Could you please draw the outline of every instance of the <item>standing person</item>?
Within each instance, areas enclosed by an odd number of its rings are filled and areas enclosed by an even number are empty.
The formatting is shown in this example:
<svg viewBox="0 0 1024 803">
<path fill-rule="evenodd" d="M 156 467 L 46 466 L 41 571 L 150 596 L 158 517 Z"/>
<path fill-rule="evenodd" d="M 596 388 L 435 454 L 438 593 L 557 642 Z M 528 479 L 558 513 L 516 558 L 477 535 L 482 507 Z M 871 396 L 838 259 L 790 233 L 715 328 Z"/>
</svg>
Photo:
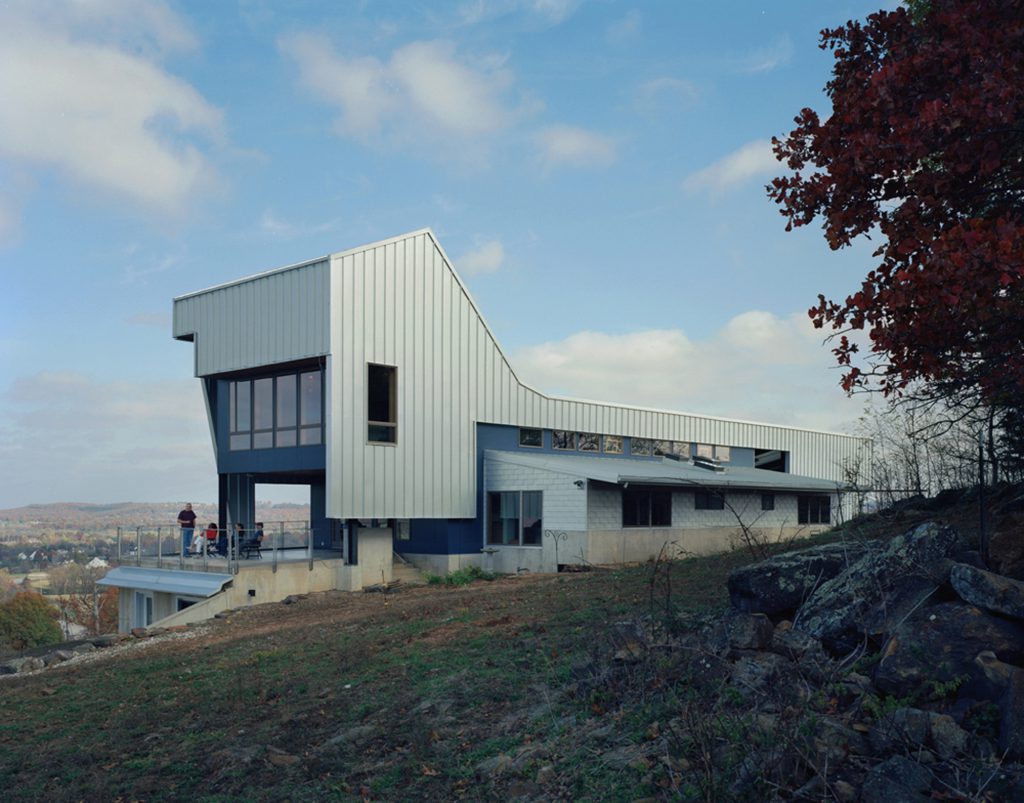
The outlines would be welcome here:
<svg viewBox="0 0 1024 803">
<path fill-rule="evenodd" d="M 196 515 L 193 511 L 191 503 L 186 503 L 184 508 L 178 515 L 177 522 L 181 529 L 181 538 L 182 542 L 181 553 L 183 557 L 188 555 L 195 527 Z"/>
</svg>

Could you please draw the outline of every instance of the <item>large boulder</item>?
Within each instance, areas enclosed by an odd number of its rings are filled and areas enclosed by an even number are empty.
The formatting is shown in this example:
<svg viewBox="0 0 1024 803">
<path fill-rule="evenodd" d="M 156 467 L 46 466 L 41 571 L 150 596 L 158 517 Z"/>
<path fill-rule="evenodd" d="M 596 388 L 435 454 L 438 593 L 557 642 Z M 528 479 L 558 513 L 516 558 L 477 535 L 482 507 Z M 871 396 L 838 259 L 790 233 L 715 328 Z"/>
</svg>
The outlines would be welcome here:
<svg viewBox="0 0 1024 803">
<path fill-rule="evenodd" d="M 948 579 L 950 564 L 948 557 L 961 549 L 960 539 L 953 528 L 932 523 L 925 523 L 889 541 L 881 550 L 869 552 L 834 578 L 818 586 L 800 608 L 793 625 L 819 638 L 833 653 L 844 654 L 856 648 L 866 635 L 881 635 L 896 622 L 901 621 Z"/>
<path fill-rule="evenodd" d="M 1013 510 L 998 517 L 988 542 L 988 565 L 997 573 L 1017 579 L 1024 579 L 1024 512 Z"/>
<path fill-rule="evenodd" d="M 968 565 L 958 563 L 953 566 L 950 575 L 950 582 L 960 598 L 972 605 L 1016 619 L 1024 619 L 1024 582 L 1012 579 Z"/>
<path fill-rule="evenodd" d="M 878 545 L 859 542 L 843 542 L 818 546 L 798 551 L 785 553 L 764 561 L 734 570 L 728 578 L 728 589 L 733 607 L 740 611 L 750 613 L 762 613 L 774 618 L 792 614 L 818 585 L 837 575 Z"/>
<path fill-rule="evenodd" d="M 1017 665 L 1024 659 L 1024 626 L 989 615 L 977 607 L 958 602 L 946 602 L 922 609 L 895 630 L 885 647 L 874 674 L 874 683 L 882 691 L 896 697 L 923 695 L 936 691 L 943 685 L 955 687 L 968 681 L 975 687 L 982 687 L 987 681 L 983 669 L 975 660 L 982 651 L 991 651 L 1002 662 Z"/>
</svg>

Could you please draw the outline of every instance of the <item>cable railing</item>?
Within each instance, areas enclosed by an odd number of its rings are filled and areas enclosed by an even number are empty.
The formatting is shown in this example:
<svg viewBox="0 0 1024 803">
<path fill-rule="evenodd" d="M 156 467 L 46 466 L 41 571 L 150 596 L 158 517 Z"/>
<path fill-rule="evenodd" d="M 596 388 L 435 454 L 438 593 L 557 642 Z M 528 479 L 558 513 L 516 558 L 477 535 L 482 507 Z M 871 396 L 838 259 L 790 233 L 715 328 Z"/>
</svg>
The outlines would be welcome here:
<svg viewBox="0 0 1024 803">
<path fill-rule="evenodd" d="M 172 569 L 237 573 L 240 565 L 254 560 L 269 559 L 274 572 L 282 561 L 307 560 L 310 572 L 313 567 L 313 531 L 308 521 L 281 521 L 265 523 L 261 531 L 234 524 L 226 528 L 196 528 L 187 543 L 178 525 L 147 525 L 118 527 L 116 534 L 116 558 L 120 564 Z"/>
</svg>

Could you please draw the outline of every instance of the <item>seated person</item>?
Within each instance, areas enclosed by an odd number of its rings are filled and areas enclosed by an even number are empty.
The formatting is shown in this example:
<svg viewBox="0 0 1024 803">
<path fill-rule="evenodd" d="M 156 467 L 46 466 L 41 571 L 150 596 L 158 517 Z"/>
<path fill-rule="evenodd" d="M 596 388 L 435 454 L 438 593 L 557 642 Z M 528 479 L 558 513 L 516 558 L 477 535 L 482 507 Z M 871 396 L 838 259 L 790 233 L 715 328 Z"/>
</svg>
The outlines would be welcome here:
<svg viewBox="0 0 1024 803">
<path fill-rule="evenodd" d="M 206 542 L 205 546 L 207 555 L 215 552 L 218 539 L 218 528 L 216 522 L 210 522 L 205 532 L 205 536 Z"/>
<path fill-rule="evenodd" d="M 194 556 L 198 556 L 205 553 L 209 539 L 216 540 L 216 531 L 217 527 L 216 523 L 211 522 L 205 532 L 197 528 L 194 533 L 190 547 L 189 554 Z M 214 534 L 211 537 L 211 528 Z"/>
<path fill-rule="evenodd" d="M 240 547 L 243 554 L 248 554 L 254 552 L 259 555 L 264 535 L 263 526 L 263 522 L 257 522 L 253 530 L 245 534 L 240 541 Z"/>
</svg>

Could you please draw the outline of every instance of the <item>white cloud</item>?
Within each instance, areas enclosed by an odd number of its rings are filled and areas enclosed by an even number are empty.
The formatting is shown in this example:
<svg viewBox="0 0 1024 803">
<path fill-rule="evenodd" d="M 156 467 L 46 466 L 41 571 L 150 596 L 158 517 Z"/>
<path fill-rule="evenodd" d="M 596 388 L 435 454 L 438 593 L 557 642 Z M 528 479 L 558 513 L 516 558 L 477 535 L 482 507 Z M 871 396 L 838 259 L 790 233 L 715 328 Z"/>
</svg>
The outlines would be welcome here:
<svg viewBox="0 0 1024 803">
<path fill-rule="evenodd" d="M 590 168 L 608 166 L 616 161 L 616 143 L 613 138 L 577 127 L 566 125 L 553 125 L 538 132 L 535 137 L 535 142 L 539 150 L 538 160 L 546 170 L 565 166 Z"/>
<path fill-rule="evenodd" d="M 298 65 L 300 82 L 315 96 L 339 111 L 334 123 L 337 134 L 369 142 L 385 142 L 392 145 L 422 147 L 426 138 L 465 158 L 467 143 L 486 149 L 488 136 L 507 127 L 523 110 L 512 108 L 504 97 L 513 80 L 502 58 L 490 57 L 472 61 L 459 56 L 450 42 L 416 41 L 396 49 L 385 62 L 375 57 L 355 57 L 338 53 L 328 39 L 318 34 L 302 33 L 281 37 L 279 49 Z"/>
<path fill-rule="evenodd" d="M 804 314 L 781 318 L 767 312 L 751 311 L 732 318 L 722 330 L 703 341 L 693 340 L 679 329 L 651 330 L 621 334 L 588 331 L 576 333 L 565 339 L 518 350 L 509 357 L 520 376 L 538 390 L 580 398 L 615 401 L 626 404 L 828 430 L 845 429 L 860 414 L 860 402 L 845 398 L 838 387 L 838 373 L 831 369 L 831 355 Z"/>
<path fill-rule="evenodd" d="M 157 382 L 103 382 L 82 374 L 44 372 L 16 379 L 0 396 L 0 464 L 11 468 L 0 490 L 0 506 L 51 501 L 145 501 L 178 498 L 214 499 L 216 494 L 216 475 L 200 384 L 193 379 Z"/>
<path fill-rule="evenodd" d="M 505 254 L 503 244 L 497 240 L 492 240 L 481 244 L 476 248 L 462 255 L 455 263 L 458 270 L 465 275 L 492 273 L 500 269 L 504 262 Z"/>
<path fill-rule="evenodd" d="M 738 149 L 686 178 L 683 184 L 684 189 L 691 192 L 706 191 L 713 195 L 718 195 L 756 177 L 764 177 L 776 174 L 782 168 L 772 152 L 771 143 L 767 140 L 757 140 L 747 143 Z"/>
<path fill-rule="evenodd" d="M 640 84 L 636 89 L 634 104 L 638 111 L 649 113 L 656 111 L 663 106 L 687 107 L 698 97 L 697 87 L 690 81 L 664 76 Z"/>
<path fill-rule="evenodd" d="M 742 72 L 753 73 L 768 72 L 790 61 L 793 53 L 793 45 L 791 39 L 787 36 L 783 36 L 770 45 L 754 51 L 742 60 L 740 68 Z"/>
<path fill-rule="evenodd" d="M 157 62 L 159 54 L 194 47 L 194 38 L 184 25 L 164 4 L 137 0 L 123 3 L 105 0 L 95 3 L 15 3 L 0 10 L 0 124 L 0 156 L 19 164 L 52 168 L 77 183 L 164 213 L 182 213 L 189 201 L 210 184 L 213 171 L 197 140 L 220 142 L 223 136 L 222 114 L 187 83 L 165 71 Z"/>
</svg>

